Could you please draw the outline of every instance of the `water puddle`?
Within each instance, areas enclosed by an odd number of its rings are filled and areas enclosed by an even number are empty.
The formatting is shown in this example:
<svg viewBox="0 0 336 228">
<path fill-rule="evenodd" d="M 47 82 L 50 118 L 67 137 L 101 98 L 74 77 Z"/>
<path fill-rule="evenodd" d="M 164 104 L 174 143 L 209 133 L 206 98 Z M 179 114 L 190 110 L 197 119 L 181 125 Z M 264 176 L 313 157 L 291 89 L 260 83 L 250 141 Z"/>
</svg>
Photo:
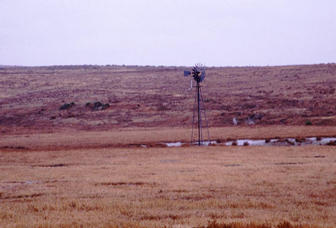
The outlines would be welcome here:
<svg viewBox="0 0 336 228">
<path fill-rule="evenodd" d="M 336 147 L 336 137 L 309 137 L 305 138 L 292 138 L 276 139 L 278 138 L 270 139 L 245 139 L 231 140 L 223 142 L 213 141 L 205 141 L 201 144 L 204 146 L 218 145 L 233 146 L 294 146 L 317 145 L 321 145 L 319 146 L 328 145 L 335 145 Z M 175 142 L 171 142 L 169 143 L 165 143 L 164 145 L 168 147 L 180 147 L 186 145 L 190 145 L 190 143 Z M 197 145 L 197 143 L 193 143 L 193 145 Z"/>
<path fill-rule="evenodd" d="M 166 146 L 169 147 L 180 147 L 184 144 L 180 142 L 173 142 L 171 143 L 166 143 Z"/>
</svg>

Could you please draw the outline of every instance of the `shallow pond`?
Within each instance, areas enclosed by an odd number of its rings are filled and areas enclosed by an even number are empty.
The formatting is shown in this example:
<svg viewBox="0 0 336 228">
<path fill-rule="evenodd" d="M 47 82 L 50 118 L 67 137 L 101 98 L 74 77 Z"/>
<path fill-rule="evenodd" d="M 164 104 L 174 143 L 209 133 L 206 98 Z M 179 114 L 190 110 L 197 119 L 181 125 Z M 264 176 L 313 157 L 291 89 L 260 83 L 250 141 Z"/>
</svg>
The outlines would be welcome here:
<svg viewBox="0 0 336 228">
<path fill-rule="evenodd" d="M 214 145 L 237 146 L 294 146 L 317 145 L 336 145 L 336 137 L 308 137 L 306 138 L 298 139 L 294 138 L 276 139 L 277 138 L 271 139 L 243 139 L 233 140 L 222 142 L 214 141 L 205 141 L 201 144 L 205 146 Z M 164 144 L 168 147 L 180 147 L 187 144 L 191 144 L 189 143 L 175 142 L 169 142 L 171 143 L 166 143 Z M 197 145 L 197 143 L 193 144 Z"/>
</svg>

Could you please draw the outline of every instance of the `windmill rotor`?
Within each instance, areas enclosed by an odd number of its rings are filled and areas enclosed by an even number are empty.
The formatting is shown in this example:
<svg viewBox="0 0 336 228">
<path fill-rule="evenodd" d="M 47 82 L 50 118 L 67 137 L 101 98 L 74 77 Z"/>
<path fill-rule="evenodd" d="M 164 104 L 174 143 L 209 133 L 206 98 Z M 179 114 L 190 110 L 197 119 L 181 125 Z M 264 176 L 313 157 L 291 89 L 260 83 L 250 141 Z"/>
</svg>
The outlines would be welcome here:
<svg viewBox="0 0 336 228">
<path fill-rule="evenodd" d="M 184 71 L 184 76 L 186 77 L 190 75 L 192 75 L 193 79 L 198 83 L 202 82 L 203 81 L 204 81 L 206 75 L 205 70 L 205 69 L 204 65 L 200 64 L 196 64 L 192 69 L 192 71 Z"/>
</svg>

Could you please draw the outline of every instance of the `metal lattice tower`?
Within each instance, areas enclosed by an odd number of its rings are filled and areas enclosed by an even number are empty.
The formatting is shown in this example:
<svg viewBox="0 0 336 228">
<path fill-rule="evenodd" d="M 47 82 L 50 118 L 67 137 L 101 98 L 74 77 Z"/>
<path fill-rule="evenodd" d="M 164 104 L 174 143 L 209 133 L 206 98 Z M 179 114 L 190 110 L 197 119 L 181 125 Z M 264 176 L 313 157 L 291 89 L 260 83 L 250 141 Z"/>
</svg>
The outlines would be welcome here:
<svg viewBox="0 0 336 228">
<path fill-rule="evenodd" d="M 196 83 L 195 100 L 193 110 L 192 124 L 191 143 L 193 144 L 195 143 L 200 146 L 200 145 L 204 145 L 203 128 L 204 127 L 206 127 L 207 131 L 207 141 L 209 142 L 210 139 L 209 134 L 208 120 L 207 120 L 205 107 L 204 105 L 204 101 L 202 93 L 202 88 L 200 84 L 205 78 L 205 70 L 203 66 L 199 65 L 195 65 L 192 69 L 192 71 L 184 71 L 184 76 L 187 76 L 192 75 L 193 78 Z M 195 133 L 194 128 L 198 128 L 196 132 Z M 203 121 L 205 121 L 205 126 L 203 126 Z M 197 115 L 197 118 L 194 117 Z"/>
</svg>

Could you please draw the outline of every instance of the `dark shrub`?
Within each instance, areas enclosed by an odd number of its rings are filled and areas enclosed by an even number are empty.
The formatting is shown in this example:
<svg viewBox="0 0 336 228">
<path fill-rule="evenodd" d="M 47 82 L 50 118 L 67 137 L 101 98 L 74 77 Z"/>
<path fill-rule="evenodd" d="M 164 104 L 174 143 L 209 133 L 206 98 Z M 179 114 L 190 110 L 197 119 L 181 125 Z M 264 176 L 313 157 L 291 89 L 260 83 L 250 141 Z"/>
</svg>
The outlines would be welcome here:
<svg viewBox="0 0 336 228">
<path fill-rule="evenodd" d="M 75 103 L 73 102 L 69 103 L 65 103 L 61 106 L 60 106 L 59 110 L 67 110 L 73 107 L 74 105 L 75 107 Z"/>
<path fill-rule="evenodd" d="M 102 103 L 98 101 L 99 102 L 95 102 L 94 104 L 94 108 L 93 106 L 94 110 L 101 110 L 103 105 Z"/>
<path fill-rule="evenodd" d="M 87 102 L 85 106 L 85 107 L 89 108 L 94 111 L 104 110 L 109 108 L 110 106 L 110 104 L 109 103 L 103 104 L 102 102 L 98 101 L 93 103 Z"/>
<path fill-rule="evenodd" d="M 312 123 L 310 120 L 306 120 L 305 125 L 309 126 L 313 124 Z"/>
</svg>

